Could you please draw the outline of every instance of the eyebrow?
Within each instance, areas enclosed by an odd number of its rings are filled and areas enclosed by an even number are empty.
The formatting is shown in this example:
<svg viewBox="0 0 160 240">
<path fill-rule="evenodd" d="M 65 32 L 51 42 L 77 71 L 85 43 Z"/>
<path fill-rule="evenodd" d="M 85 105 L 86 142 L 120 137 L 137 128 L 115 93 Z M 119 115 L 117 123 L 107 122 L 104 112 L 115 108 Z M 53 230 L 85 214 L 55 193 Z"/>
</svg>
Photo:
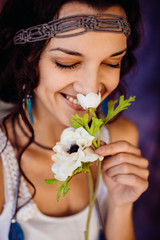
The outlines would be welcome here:
<svg viewBox="0 0 160 240">
<path fill-rule="evenodd" d="M 127 48 L 124 49 L 118 52 L 112 54 L 110 57 L 118 56 L 122 54 L 127 51 Z"/>
<path fill-rule="evenodd" d="M 67 49 L 61 48 L 53 48 L 49 50 L 52 51 L 60 51 L 70 55 L 78 56 L 83 57 L 83 54 L 80 53 L 75 51 L 71 51 Z M 124 53 L 125 51 L 126 53 L 127 48 L 126 48 L 122 50 L 117 52 L 110 55 L 109 57 L 113 57 L 118 56 Z"/>
<path fill-rule="evenodd" d="M 79 56 L 83 57 L 83 54 L 80 53 L 75 51 L 71 51 L 67 49 L 61 48 L 53 48 L 55 49 L 50 49 L 50 51 L 60 51 L 70 55 Z"/>
</svg>

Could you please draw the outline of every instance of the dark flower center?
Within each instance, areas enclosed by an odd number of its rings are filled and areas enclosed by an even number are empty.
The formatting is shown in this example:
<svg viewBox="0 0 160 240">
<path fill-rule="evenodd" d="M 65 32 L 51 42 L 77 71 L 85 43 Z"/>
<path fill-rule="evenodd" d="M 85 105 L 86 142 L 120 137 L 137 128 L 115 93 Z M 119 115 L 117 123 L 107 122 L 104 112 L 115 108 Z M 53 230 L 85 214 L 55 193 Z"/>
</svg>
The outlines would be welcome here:
<svg viewBox="0 0 160 240">
<path fill-rule="evenodd" d="M 79 147 L 79 146 L 75 144 L 73 145 L 72 145 L 68 152 L 69 154 L 70 152 L 70 154 L 78 151 Z"/>
</svg>

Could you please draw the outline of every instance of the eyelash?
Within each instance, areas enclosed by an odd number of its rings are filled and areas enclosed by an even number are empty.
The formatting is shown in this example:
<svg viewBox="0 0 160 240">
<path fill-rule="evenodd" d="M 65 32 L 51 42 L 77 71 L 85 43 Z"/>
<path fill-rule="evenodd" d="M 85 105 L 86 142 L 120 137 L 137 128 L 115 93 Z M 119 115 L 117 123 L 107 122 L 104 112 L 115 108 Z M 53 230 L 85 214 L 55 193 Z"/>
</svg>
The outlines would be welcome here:
<svg viewBox="0 0 160 240">
<path fill-rule="evenodd" d="M 116 64 L 104 64 L 113 68 L 120 68 L 121 66 L 121 64 L 120 63 Z"/>
<path fill-rule="evenodd" d="M 80 64 L 78 63 L 77 63 L 70 65 L 64 65 L 57 62 L 55 62 L 56 66 L 57 67 L 61 69 L 73 69 L 78 65 Z"/>
<path fill-rule="evenodd" d="M 75 69 L 73 68 L 78 67 L 76 66 L 80 64 L 78 63 L 76 63 L 72 65 L 64 65 L 57 62 L 55 62 L 56 66 L 57 67 L 61 69 Z M 121 67 L 120 63 L 116 64 L 103 64 L 107 66 L 108 66 L 112 68 L 120 68 Z"/>
</svg>

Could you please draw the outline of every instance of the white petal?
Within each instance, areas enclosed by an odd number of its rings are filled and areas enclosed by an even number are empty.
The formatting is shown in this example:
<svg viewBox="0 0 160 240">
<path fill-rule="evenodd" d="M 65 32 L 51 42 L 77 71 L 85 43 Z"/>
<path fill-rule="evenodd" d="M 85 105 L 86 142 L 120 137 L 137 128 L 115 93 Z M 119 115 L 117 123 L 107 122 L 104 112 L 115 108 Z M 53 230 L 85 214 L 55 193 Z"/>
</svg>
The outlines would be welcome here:
<svg viewBox="0 0 160 240">
<path fill-rule="evenodd" d="M 67 128 L 62 132 L 60 140 L 61 144 L 62 144 L 66 147 L 67 151 L 70 149 L 71 145 L 76 144 L 75 137 L 75 129 L 71 127 Z"/>
<path fill-rule="evenodd" d="M 91 148 L 87 148 L 84 150 L 85 156 L 85 158 L 83 162 L 93 162 L 97 160 L 98 160 L 98 157 L 100 161 L 102 161 L 104 157 L 100 156 L 94 152 Z"/>
<path fill-rule="evenodd" d="M 55 146 L 53 148 L 54 152 L 58 153 L 58 152 L 62 153 L 62 152 L 66 151 L 66 149 L 64 145 L 63 145 L 59 142 L 57 142 Z"/>
<path fill-rule="evenodd" d="M 66 166 L 66 168 L 70 175 L 68 176 L 71 176 L 73 171 L 79 167 L 80 165 L 81 167 L 81 161 L 79 159 L 79 153 L 77 153 L 79 152 L 73 153 L 72 159 L 71 157 L 69 161 L 67 161 Z"/>
<path fill-rule="evenodd" d="M 98 108 L 96 107 L 100 104 L 101 98 L 101 94 L 99 91 L 99 94 L 94 93 L 90 93 L 86 95 L 86 102 L 87 108 Z"/>
<path fill-rule="evenodd" d="M 80 135 L 80 137 L 85 138 L 87 138 L 88 140 L 88 138 L 93 140 L 94 138 L 94 136 L 91 136 L 83 127 L 79 127 L 81 128 L 76 129 L 76 133 L 77 131 Z"/>
<path fill-rule="evenodd" d="M 53 159 L 54 163 L 52 166 L 52 171 L 54 172 L 55 178 L 61 181 L 65 181 L 68 177 L 68 176 L 72 176 L 73 171 L 79 167 L 80 165 L 81 167 L 81 162 L 91 162 L 95 161 L 99 158 L 101 160 L 104 158 L 99 156 L 90 148 L 89 148 L 92 144 L 94 137 L 89 134 L 83 127 L 76 129 L 72 128 L 68 128 L 64 130 L 61 136 L 61 141 L 56 144 L 54 148 L 53 148 L 56 153 L 57 154 L 52 155 L 52 161 Z M 77 144 L 79 147 L 78 151 L 76 152 L 71 153 L 71 154 L 67 152 L 68 150 L 73 144 Z"/>
<path fill-rule="evenodd" d="M 83 149 L 92 145 L 92 142 L 95 137 L 90 135 L 83 127 L 81 127 L 75 130 L 77 131 L 75 132 L 79 133 L 79 138 L 77 138 L 76 142 L 78 146 L 82 149 Z"/>
<path fill-rule="evenodd" d="M 92 145 L 92 141 L 91 141 L 88 139 L 78 139 L 77 141 L 77 145 L 81 148 L 80 149 L 84 150 L 86 147 L 90 147 Z"/>
<path fill-rule="evenodd" d="M 79 167 L 80 165 L 81 167 L 81 161 L 79 159 L 79 153 L 77 152 L 75 153 L 69 154 L 63 155 L 65 154 L 59 154 L 59 153 L 52 156 L 52 160 L 56 160 L 54 164 L 53 164 L 51 169 L 54 174 L 55 178 L 61 181 L 65 181 L 69 176 L 72 176 L 73 171 Z"/>
<path fill-rule="evenodd" d="M 60 160 L 57 156 L 57 154 L 55 154 L 51 156 L 51 159 L 55 162 L 59 162 Z"/>
<path fill-rule="evenodd" d="M 57 180 L 61 181 L 65 181 L 67 179 L 68 175 L 69 174 L 65 171 L 64 170 L 64 165 L 57 163 L 55 163 L 53 164 L 51 169 L 54 174 L 54 176 Z"/>
<path fill-rule="evenodd" d="M 67 152 L 63 153 L 57 153 L 57 157 L 61 160 L 62 164 L 67 164 L 65 163 L 69 160 L 67 159 L 70 159 L 71 156 L 72 155 Z"/>
<path fill-rule="evenodd" d="M 86 104 L 86 100 L 84 95 L 82 94 L 77 94 L 77 98 L 79 103 L 83 109 L 87 109 Z"/>
<path fill-rule="evenodd" d="M 82 94 L 77 94 L 77 98 L 80 104 L 84 109 L 91 108 L 97 108 L 101 101 L 101 94 L 99 91 L 99 94 L 93 93 L 89 93 L 85 96 Z"/>
<path fill-rule="evenodd" d="M 62 132 L 61 138 L 61 142 L 57 143 L 55 147 L 53 148 L 55 151 L 56 152 L 61 152 L 68 151 L 72 145 L 76 144 L 81 148 L 83 148 L 91 146 L 92 142 L 94 138 L 94 136 L 91 136 L 83 127 L 77 128 L 79 129 L 75 129 L 71 127 L 66 129 Z"/>
<path fill-rule="evenodd" d="M 85 154 L 84 151 L 83 151 L 80 149 L 78 149 L 78 161 L 83 162 L 85 158 Z"/>
<path fill-rule="evenodd" d="M 58 153 L 55 154 L 51 156 L 52 161 L 60 163 L 62 162 L 61 158 L 59 158 Z"/>
</svg>

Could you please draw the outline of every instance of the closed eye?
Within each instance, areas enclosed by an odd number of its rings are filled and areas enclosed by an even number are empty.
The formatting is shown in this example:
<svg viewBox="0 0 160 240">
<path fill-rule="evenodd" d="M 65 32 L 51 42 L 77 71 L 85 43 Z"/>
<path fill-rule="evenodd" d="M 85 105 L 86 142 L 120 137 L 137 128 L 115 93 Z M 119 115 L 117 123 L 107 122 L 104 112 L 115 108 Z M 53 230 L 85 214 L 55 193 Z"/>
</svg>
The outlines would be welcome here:
<svg viewBox="0 0 160 240">
<path fill-rule="evenodd" d="M 60 68 L 61 69 L 65 69 L 63 70 L 68 69 L 70 69 L 68 70 L 76 68 L 80 63 L 80 62 L 75 63 L 70 65 L 62 64 L 56 61 L 55 62 L 56 67 Z M 120 68 L 121 66 L 121 64 L 119 63 L 115 64 L 103 63 L 105 66 L 108 66 L 112 68 Z"/>
<path fill-rule="evenodd" d="M 104 65 L 114 68 L 120 68 L 121 66 L 121 64 L 120 63 L 116 64 L 103 63 L 105 64 Z"/>
<path fill-rule="evenodd" d="M 55 61 L 56 67 L 60 68 L 61 69 L 74 69 L 78 64 L 79 66 L 79 62 L 69 65 L 62 64 Z"/>
</svg>

